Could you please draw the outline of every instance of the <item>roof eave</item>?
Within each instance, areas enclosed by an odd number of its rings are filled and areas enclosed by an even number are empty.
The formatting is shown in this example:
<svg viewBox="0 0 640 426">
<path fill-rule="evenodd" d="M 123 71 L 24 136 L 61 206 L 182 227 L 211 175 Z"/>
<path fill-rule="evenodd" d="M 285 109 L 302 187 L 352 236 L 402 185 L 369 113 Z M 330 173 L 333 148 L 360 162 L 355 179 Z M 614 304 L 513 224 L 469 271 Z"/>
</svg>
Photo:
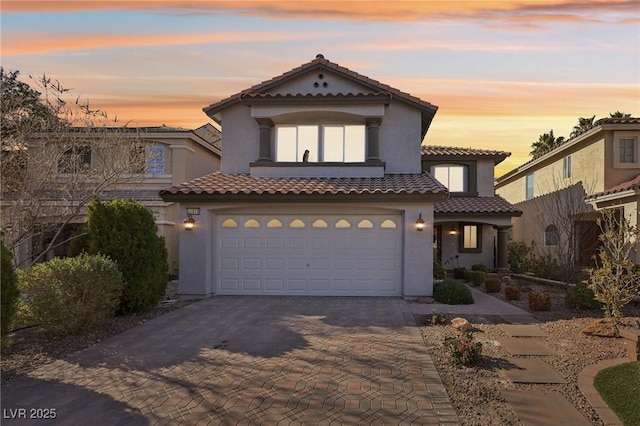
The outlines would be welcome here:
<svg viewBox="0 0 640 426">
<path fill-rule="evenodd" d="M 296 202 L 304 203 L 311 202 L 316 203 L 342 201 L 359 202 L 385 202 L 392 201 L 397 202 L 401 201 L 412 202 L 420 201 L 423 202 L 435 202 L 444 200 L 448 198 L 448 192 L 424 193 L 386 193 L 382 192 L 354 194 L 345 193 L 337 194 L 326 194 L 313 193 L 309 194 L 259 193 L 211 193 L 203 192 L 197 193 L 193 192 L 183 193 L 185 192 L 174 193 L 163 190 L 158 193 L 164 202 L 207 202 L 216 201 L 239 202 Z"/>
</svg>

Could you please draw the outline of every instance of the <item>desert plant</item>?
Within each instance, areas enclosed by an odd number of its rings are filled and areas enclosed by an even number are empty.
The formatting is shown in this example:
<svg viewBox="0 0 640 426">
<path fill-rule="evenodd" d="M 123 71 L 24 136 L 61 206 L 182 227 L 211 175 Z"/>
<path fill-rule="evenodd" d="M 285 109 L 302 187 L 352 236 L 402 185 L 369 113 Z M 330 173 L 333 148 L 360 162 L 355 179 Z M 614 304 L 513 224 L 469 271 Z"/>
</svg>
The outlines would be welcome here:
<svg viewBox="0 0 640 426">
<path fill-rule="evenodd" d="M 581 310 L 588 309 L 602 309 L 602 303 L 597 300 L 592 290 L 584 283 L 581 283 L 569 288 L 566 295 L 566 304 L 572 308 Z"/>
<path fill-rule="evenodd" d="M 474 302 L 471 292 L 468 287 L 464 284 L 454 280 L 446 280 L 442 282 L 436 283 L 434 287 L 434 298 L 437 302 L 451 305 L 464 304 L 473 304 Z"/>
<path fill-rule="evenodd" d="M 482 344 L 481 342 L 474 342 L 472 334 L 468 332 L 456 337 L 451 337 L 445 340 L 445 344 L 449 349 L 452 359 L 457 366 L 470 366 L 478 364 L 481 358 Z"/>
<path fill-rule="evenodd" d="M 486 289 L 487 293 L 497 293 L 501 291 L 502 284 L 500 278 L 497 276 L 488 276 L 486 279 L 484 284 Z"/>
<path fill-rule="evenodd" d="M 531 310 L 536 311 L 549 311 L 551 307 L 551 297 L 549 293 L 542 291 L 543 292 L 533 290 L 528 293 L 528 305 Z"/>
<path fill-rule="evenodd" d="M 508 262 L 511 270 L 515 273 L 522 273 L 529 270 L 531 267 L 531 260 L 535 246 L 534 242 L 529 243 L 521 241 L 510 241 L 508 244 Z"/>
<path fill-rule="evenodd" d="M 486 281 L 487 273 L 483 271 L 476 270 L 472 270 L 471 273 L 471 281 L 474 286 L 478 286 L 482 284 Z"/>
<path fill-rule="evenodd" d="M 605 316 L 613 319 L 615 323 L 624 315 L 623 310 L 624 306 L 636 297 L 640 296 L 640 270 L 630 258 L 640 240 L 640 225 L 632 225 L 626 217 L 620 217 L 613 211 L 604 211 L 602 219 L 598 220 L 601 231 L 599 238 L 602 243 L 597 258 L 597 268 L 589 270 L 589 278 L 585 282 L 593 292 L 596 299 L 602 302 Z"/>
<path fill-rule="evenodd" d="M 124 284 L 123 277 L 116 264 L 104 256 L 83 254 L 70 258 L 55 258 L 50 261 L 34 265 L 18 274 L 19 284 L 24 300 L 20 318 L 27 323 L 47 325 L 64 334 L 78 334 L 87 331 L 106 318 L 112 315 L 118 305 Z"/>
<path fill-rule="evenodd" d="M 508 300 L 520 300 L 521 296 L 521 291 L 519 286 L 515 285 L 506 285 L 504 288 L 505 298 Z"/>
<path fill-rule="evenodd" d="M 442 313 L 438 312 L 434 310 L 431 314 L 427 314 L 419 315 L 416 319 L 417 325 L 441 325 L 446 324 L 446 315 Z"/>
<path fill-rule="evenodd" d="M 466 270 L 466 268 L 464 267 L 455 267 L 453 270 L 455 280 L 456 279 L 463 279 L 464 277 L 464 273 Z"/>
<path fill-rule="evenodd" d="M 464 269 L 462 272 L 462 279 L 466 282 L 471 282 L 472 280 L 472 274 L 471 276 L 472 271 L 470 270 Z"/>
<path fill-rule="evenodd" d="M 488 268 L 483 264 L 473 264 L 471 268 L 472 271 L 481 271 L 487 273 L 489 272 Z"/>
<path fill-rule="evenodd" d="M 13 261 L 13 257 L 9 249 L 5 246 L 3 241 L 0 241 L 1 258 L 0 271 L 1 290 L 0 299 L 1 307 L 0 328 L 1 332 L 0 337 L 0 346 L 3 350 L 10 345 L 10 333 L 14 324 L 18 307 L 18 302 L 20 294 L 18 289 L 17 278 L 14 270 Z"/>
<path fill-rule="evenodd" d="M 108 256 L 116 262 L 124 277 L 126 285 L 117 312 L 124 314 L 136 313 L 150 308 L 158 303 L 165 293 L 168 280 L 168 269 L 167 252 L 163 238 L 157 235 L 155 221 L 152 212 L 142 205 L 132 200 L 115 200 L 104 203 L 95 199 L 89 206 L 87 218 L 87 229 L 89 236 L 89 252 L 95 254 L 100 253 Z"/>
</svg>

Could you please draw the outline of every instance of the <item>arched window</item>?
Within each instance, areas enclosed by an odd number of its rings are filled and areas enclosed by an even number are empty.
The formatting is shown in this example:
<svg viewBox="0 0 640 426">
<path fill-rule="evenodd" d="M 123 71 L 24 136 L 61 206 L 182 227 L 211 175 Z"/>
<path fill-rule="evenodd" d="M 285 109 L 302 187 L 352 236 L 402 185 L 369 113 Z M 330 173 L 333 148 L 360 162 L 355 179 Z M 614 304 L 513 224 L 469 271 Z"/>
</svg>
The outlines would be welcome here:
<svg viewBox="0 0 640 426">
<path fill-rule="evenodd" d="M 558 229 L 555 225 L 550 225 L 546 227 L 544 236 L 544 240 L 545 246 L 558 246 L 559 244 L 560 239 Z"/>
</svg>

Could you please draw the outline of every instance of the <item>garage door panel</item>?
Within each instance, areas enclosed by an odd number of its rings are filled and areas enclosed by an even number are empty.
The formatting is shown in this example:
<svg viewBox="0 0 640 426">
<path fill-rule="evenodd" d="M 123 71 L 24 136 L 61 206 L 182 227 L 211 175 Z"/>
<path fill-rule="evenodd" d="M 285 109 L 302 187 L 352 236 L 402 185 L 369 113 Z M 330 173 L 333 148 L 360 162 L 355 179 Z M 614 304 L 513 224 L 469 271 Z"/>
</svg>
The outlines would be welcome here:
<svg viewBox="0 0 640 426">
<path fill-rule="evenodd" d="M 312 215 L 229 215 L 219 215 L 216 231 L 216 253 L 217 257 L 215 274 L 218 294 L 349 295 L 400 295 L 402 288 L 402 245 L 401 226 L 389 227 L 389 223 L 395 225 L 401 223 L 399 216 L 379 215 Z M 233 221 L 240 226 L 235 227 L 225 226 Z"/>
</svg>

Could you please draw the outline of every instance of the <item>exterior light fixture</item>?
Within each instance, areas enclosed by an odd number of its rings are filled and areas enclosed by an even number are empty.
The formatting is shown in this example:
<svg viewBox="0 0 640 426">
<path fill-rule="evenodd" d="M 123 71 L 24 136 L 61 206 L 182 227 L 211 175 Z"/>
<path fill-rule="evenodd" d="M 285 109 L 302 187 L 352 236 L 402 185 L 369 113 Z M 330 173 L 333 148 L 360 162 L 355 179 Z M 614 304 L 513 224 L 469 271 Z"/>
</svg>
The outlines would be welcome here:
<svg viewBox="0 0 640 426">
<path fill-rule="evenodd" d="M 195 226 L 195 220 L 192 215 L 199 215 L 200 213 L 200 208 L 187 208 L 186 210 L 187 216 L 188 217 L 183 220 L 185 230 L 193 230 Z"/>
<path fill-rule="evenodd" d="M 457 233 L 457 231 L 454 226 L 452 226 L 450 231 L 449 232 L 450 235 L 456 235 Z"/>
<path fill-rule="evenodd" d="M 422 218 L 421 214 L 420 212 L 419 217 L 416 222 L 416 230 L 420 232 L 424 230 L 425 226 L 425 222 Z"/>
</svg>

